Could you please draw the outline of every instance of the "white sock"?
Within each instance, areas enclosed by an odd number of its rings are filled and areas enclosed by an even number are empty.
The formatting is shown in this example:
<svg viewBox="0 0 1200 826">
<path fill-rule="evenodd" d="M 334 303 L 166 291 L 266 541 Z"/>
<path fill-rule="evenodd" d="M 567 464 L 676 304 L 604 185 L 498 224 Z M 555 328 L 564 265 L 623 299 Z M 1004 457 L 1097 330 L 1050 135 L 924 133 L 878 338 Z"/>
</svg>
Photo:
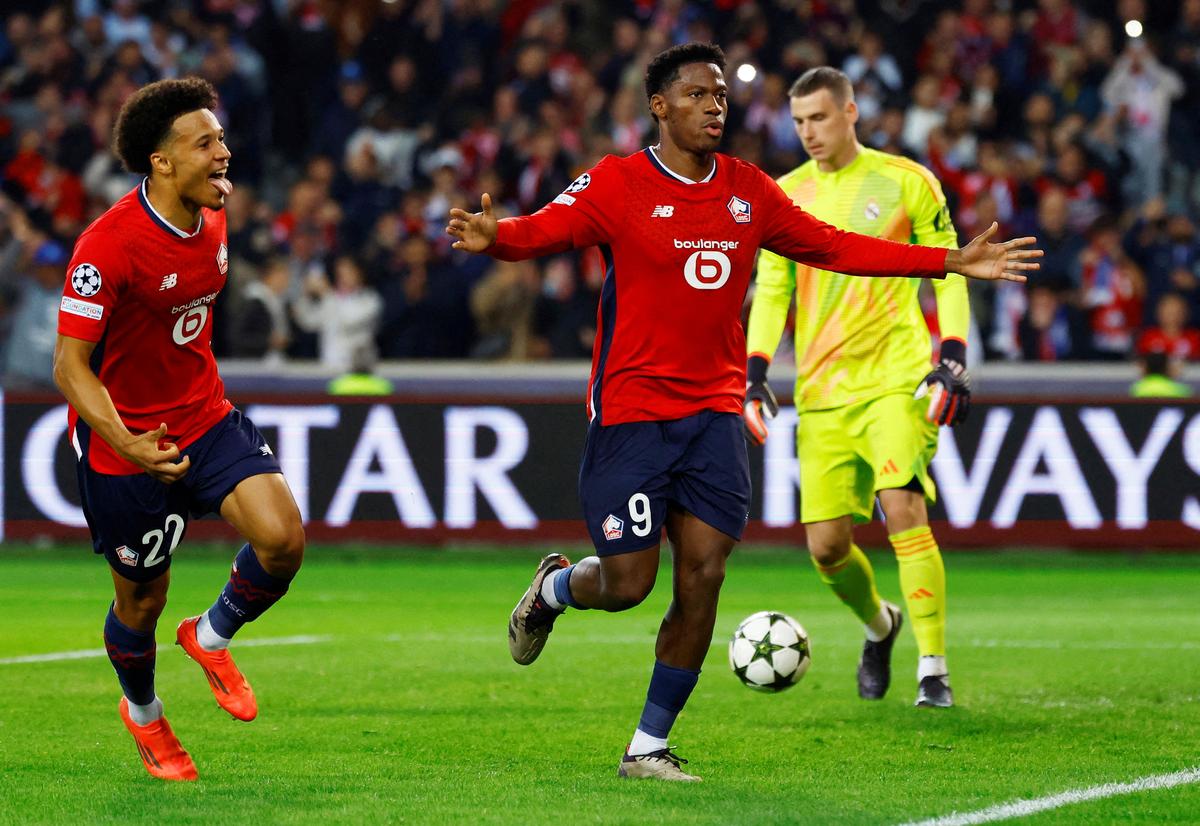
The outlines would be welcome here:
<svg viewBox="0 0 1200 826">
<path fill-rule="evenodd" d="M 873 642 L 879 642 L 885 639 L 891 633 L 892 627 L 892 615 L 887 609 L 887 603 L 881 603 L 881 607 L 878 613 L 864 626 L 867 639 Z"/>
<path fill-rule="evenodd" d="M 151 703 L 143 705 L 136 704 L 127 700 L 128 708 L 130 717 L 135 724 L 139 726 L 145 726 L 159 719 L 163 716 L 163 706 L 160 700 L 156 695 Z"/>
<path fill-rule="evenodd" d="M 563 574 L 565 570 L 564 568 L 557 568 L 549 573 L 544 577 L 540 592 L 543 601 L 551 608 L 557 610 L 562 610 L 565 606 L 555 598 L 554 589 L 554 583 L 557 577 Z"/>
<path fill-rule="evenodd" d="M 628 754 L 633 755 L 643 755 L 664 749 L 668 747 L 668 741 L 649 734 L 639 728 L 636 729 L 628 749 Z"/>
<path fill-rule="evenodd" d="M 200 647 L 208 651 L 215 651 L 227 648 L 231 640 L 220 635 L 212 628 L 207 611 L 199 618 L 196 630 L 197 637 Z"/>
<path fill-rule="evenodd" d="M 918 681 L 928 676 L 948 676 L 945 656 L 923 656 L 919 658 L 918 671 Z"/>
</svg>

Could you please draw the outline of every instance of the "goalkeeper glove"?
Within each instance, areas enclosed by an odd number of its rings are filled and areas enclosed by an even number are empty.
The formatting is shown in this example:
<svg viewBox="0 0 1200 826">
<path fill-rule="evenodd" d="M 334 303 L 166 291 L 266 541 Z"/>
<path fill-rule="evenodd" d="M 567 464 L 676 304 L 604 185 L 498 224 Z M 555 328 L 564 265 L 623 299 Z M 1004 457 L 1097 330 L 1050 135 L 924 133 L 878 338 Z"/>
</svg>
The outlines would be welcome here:
<svg viewBox="0 0 1200 826">
<path fill-rule="evenodd" d="M 743 421 L 745 436 L 748 442 L 760 446 L 764 444 L 768 434 L 768 421 L 778 413 L 778 403 L 767 382 L 767 359 L 761 356 L 751 356 L 747 363 L 747 385 L 743 413 Z"/>
<path fill-rule="evenodd" d="M 953 426 L 965 421 L 969 412 L 971 393 L 970 378 L 966 368 L 966 348 L 964 343 L 956 339 L 947 339 L 942 342 L 939 363 L 922 381 L 914 393 L 914 399 L 929 398 L 926 419 L 937 424 Z"/>
</svg>

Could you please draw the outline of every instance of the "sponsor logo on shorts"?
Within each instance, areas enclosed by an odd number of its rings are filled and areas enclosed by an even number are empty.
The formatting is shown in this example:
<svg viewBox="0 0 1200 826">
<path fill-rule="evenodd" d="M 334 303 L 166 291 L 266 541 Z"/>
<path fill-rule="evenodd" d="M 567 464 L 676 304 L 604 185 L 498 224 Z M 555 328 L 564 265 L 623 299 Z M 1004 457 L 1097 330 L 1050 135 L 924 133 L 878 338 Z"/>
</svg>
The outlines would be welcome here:
<svg viewBox="0 0 1200 826">
<path fill-rule="evenodd" d="M 623 520 L 611 514 L 603 522 L 602 527 L 606 541 L 610 541 L 619 540 L 623 535 Z"/>
<path fill-rule="evenodd" d="M 264 444 L 260 446 L 260 451 L 263 456 L 267 456 L 272 455 L 273 452 L 269 445 Z"/>
<path fill-rule="evenodd" d="M 94 320 L 101 320 L 104 308 L 103 305 L 78 300 L 67 296 L 63 296 L 60 304 L 60 308 L 63 312 L 80 316 Z"/>
<path fill-rule="evenodd" d="M 120 562 L 125 565 L 133 567 L 137 566 L 139 558 L 139 554 L 128 547 L 123 545 L 116 548 L 115 552 Z"/>
</svg>

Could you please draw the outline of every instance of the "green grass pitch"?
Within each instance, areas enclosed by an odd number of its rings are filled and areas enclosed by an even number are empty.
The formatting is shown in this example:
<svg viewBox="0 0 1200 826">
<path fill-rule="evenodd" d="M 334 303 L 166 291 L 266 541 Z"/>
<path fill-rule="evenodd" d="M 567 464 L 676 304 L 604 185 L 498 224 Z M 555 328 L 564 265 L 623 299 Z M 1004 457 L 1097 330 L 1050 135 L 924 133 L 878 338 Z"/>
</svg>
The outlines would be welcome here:
<svg viewBox="0 0 1200 826">
<path fill-rule="evenodd" d="M 313 548 L 288 598 L 240 636 L 234 649 L 260 700 L 260 718 L 246 725 L 219 711 L 198 668 L 172 646 L 159 652 L 158 685 L 169 719 L 200 768 L 198 784 L 164 784 L 147 777 L 115 712 L 120 691 L 105 657 L 12 663 L 19 656 L 101 648 L 100 631 L 111 588 L 105 563 L 80 547 L 41 550 L 3 546 L 0 560 L 0 823 L 515 823 L 894 824 L 1196 767 L 1200 726 L 1200 556 L 1042 553 L 948 553 L 950 666 L 959 707 L 949 711 L 913 708 L 915 648 L 908 628 L 897 645 L 892 692 L 880 703 L 858 701 L 853 678 L 862 631 L 794 551 L 742 548 L 730 562 L 712 655 L 672 738 L 704 783 L 679 785 L 618 780 L 616 765 L 641 710 L 659 617 L 669 598 L 669 569 L 646 604 L 624 614 L 574 613 L 561 619 L 540 661 L 525 669 L 511 663 L 505 641 L 505 620 L 543 551 Z M 743 688 L 728 669 L 724 642 L 742 617 L 763 608 L 788 612 L 807 626 L 814 651 L 813 667 L 798 687 L 777 696 Z M 1196 823 L 1200 784 L 1068 805 L 1027 819 L 1023 823 Z M 159 631 L 160 643 L 171 642 L 177 620 L 205 609 L 224 581 L 233 550 L 183 547 L 175 556 L 171 597 Z M 894 560 L 874 554 L 882 593 L 898 599 Z M 316 642 L 238 647 L 238 641 L 314 635 Z"/>
</svg>

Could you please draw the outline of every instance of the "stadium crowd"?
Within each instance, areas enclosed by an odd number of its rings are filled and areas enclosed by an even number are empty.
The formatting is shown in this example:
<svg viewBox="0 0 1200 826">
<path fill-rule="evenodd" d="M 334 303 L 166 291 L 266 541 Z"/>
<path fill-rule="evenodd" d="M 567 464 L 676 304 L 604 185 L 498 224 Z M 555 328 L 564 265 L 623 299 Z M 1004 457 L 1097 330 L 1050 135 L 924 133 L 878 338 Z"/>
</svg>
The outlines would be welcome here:
<svg viewBox="0 0 1200 826">
<path fill-rule="evenodd" d="M 998 220 L 1005 235 L 1036 234 L 1047 253 L 1041 273 L 1028 284 L 980 288 L 971 301 L 987 358 L 1018 360 L 1123 359 L 1157 351 L 1179 361 L 1200 357 L 1200 0 L 963 0 L 953 3 L 916 0 L 613 0 L 342 0 L 76 0 L 58 3 L 6 0 L 0 15 L 0 372 L 6 387 L 48 387 L 63 270 L 75 238 L 91 220 L 137 183 L 108 152 L 114 116 L 129 93 L 154 79 L 193 74 L 208 78 L 219 91 L 236 187 L 227 200 L 231 279 L 217 310 L 214 345 L 217 356 L 262 359 L 316 358 L 336 370 L 362 358 L 583 358 L 590 355 L 603 263 L 594 251 L 536 262 L 505 263 L 453 252 L 443 231 L 449 207 L 478 208 L 478 193 L 489 191 L 508 215 L 535 211 L 607 153 L 629 154 L 654 141 L 641 82 L 648 59 L 671 44 L 693 40 L 718 41 L 728 55 L 731 110 L 723 149 L 779 175 L 805 160 L 789 113 L 788 86 L 805 68 L 826 63 L 842 68 L 855 84 L 863 143 L 916 158 L 940 177 L 963 240 Z"/>
</svg>

